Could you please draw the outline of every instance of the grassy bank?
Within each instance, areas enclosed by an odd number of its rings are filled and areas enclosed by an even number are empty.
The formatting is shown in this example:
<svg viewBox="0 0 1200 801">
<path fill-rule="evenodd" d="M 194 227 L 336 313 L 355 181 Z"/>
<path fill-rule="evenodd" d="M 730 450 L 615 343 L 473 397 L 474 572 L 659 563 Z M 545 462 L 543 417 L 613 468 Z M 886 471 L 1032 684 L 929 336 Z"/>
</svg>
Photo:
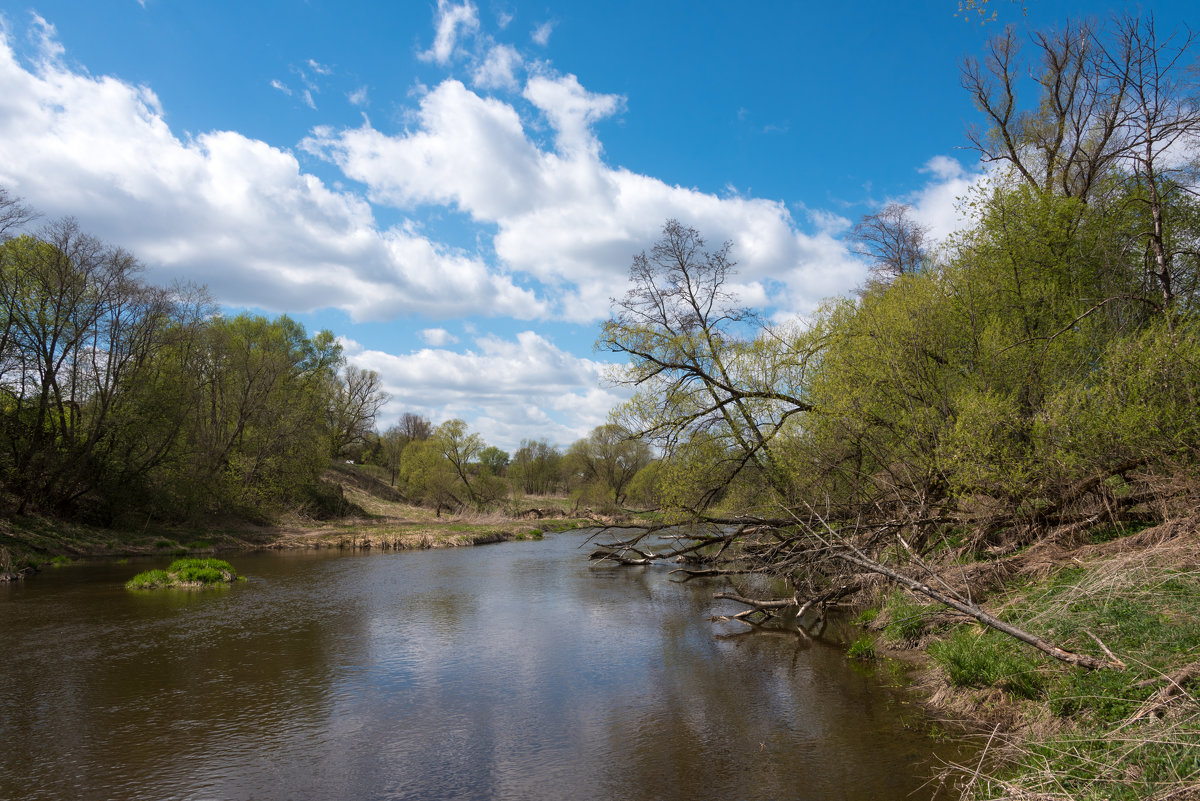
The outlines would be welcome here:
<svg viewBox="0 0 1200 801">
<path fill-rule="evenodd" d="M 964 797 L 986 799 L 1200 799 L 1200 524 L 1195 518 L 1139 531 L 1100 529 L 1080 534 L 1071 542 L 1044 542 L 1019 553 L 987 560 L 960 553 L 942 563 L 940 573 L 1004 620 L 1071 651 L 1120 660 L 1125 669 L 1086 670 L 1064 664 L 964 617 L 902 591 L 888 591 L 859 618 L 870 634 L 852 646 L 854 656 L 894 655 L 920 662 L 916 680 L 936 713 L 979 731 L 988 744 L 982 762 L 957 770 Z"/>
</svg>

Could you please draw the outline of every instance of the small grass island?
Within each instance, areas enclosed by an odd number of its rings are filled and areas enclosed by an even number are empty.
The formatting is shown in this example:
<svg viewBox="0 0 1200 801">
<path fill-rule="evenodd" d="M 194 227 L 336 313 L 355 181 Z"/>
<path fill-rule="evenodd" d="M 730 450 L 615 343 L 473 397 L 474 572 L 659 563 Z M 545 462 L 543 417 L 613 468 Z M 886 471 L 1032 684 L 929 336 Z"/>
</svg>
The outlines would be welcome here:
<svg viewBox="0 0 1200 801">
<path fill-rule="evenodd" d="M 174 588 L 193 589 L 230 584 L 239 581 L 245 581 L 244 577 L 239 577 L 233 567 L 227 561 L 211 558 L 183 558 L 175 560 L 166 570 L 158 569 L 145 571 L 136 575 L 125 585 L 127 589 L 147 589 Z"/>
</svg>

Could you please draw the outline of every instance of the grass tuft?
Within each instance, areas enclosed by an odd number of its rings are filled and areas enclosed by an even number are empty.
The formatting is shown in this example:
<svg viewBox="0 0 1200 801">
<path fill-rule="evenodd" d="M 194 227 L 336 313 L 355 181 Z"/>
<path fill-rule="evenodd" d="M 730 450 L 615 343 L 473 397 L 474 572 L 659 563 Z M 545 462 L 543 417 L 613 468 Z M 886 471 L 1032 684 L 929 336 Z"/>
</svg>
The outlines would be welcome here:
<svg viewBox="0 0 1200 801">
<path fill-rule="evenodd" d="M 849 659 L 861 661 L 872 661 L 877 658 L 877 654 L 873 638 L 866 636 L 862 636 L 854 641 L 848 648 L 847 655 Z"/>
<path fill-rule="evenodd" d="M 141 573 L 132 578 L 125 586 L 129 589 L 152 589 L 166 587 L 216 586 L 231 583 L 240 579 L 233 567 L 227 561 L 210 558 L 202 559 L 192 558 L 176 559 L 166 570 L 152 570 Z"/>
</svg>

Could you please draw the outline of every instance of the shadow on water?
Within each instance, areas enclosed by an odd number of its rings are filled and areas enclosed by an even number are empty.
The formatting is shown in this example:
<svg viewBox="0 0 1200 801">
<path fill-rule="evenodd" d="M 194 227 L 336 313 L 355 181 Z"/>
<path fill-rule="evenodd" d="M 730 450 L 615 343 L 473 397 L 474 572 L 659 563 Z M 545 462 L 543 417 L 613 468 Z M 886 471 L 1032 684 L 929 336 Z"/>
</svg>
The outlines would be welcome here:
<svg viewBox="0 0 1200 801">
<path fill-rule="evenodd" d="M 839 646 L 794 635 L 743 632 L 739 624 L 711 624 L 707 618 L 724 610 L 711 599 L 712 582 L 673 583 L 662 568 L 616 568 L 588 563 L 581 533 L 568 533 L 533 542 L 441 551 L 359 554 L 299 552 L 244 555 L 230 559 L 251 581 L 216 592 L 147 594 L 124 591 L 123 581 L 151 564 L 98 564 L 51 571 L 0 594 L 0 622 L 10 648 L 0 680 L 0 797 L 178 799 L 392 798 L 415 799 L 930 799 L 921 784 L 954 749 L 923 735 L 921 718 L 900 694 L 848 665 Z"/>
</svg>

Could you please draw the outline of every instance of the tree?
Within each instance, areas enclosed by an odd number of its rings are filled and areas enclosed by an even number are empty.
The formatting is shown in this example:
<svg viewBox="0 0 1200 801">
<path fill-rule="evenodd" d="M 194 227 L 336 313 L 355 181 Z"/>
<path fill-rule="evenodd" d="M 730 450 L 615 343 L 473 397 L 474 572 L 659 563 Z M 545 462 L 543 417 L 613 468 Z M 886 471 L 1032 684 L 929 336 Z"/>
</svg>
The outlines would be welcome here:
<svg viewBox="0 0 1200 801">
<path fill-rule="evenodd" d="M 6 479 L 19 498 L 19 514 L 32 505 L 64 508 L 89 491 L 98 479 L 95 460 L 111 432 L 111 414 L 147 363 L 170 316 L 171 301 L 168 294 L 145 287 L 135 278 L 142 266 L 128 253 L 81 232 L 73 220 L 61 220 L 46 227 L 40 236 L 24 235 L 0 244 L 0 382 L 7 400 L 4 436 L 10 470 Z"/>
<path fill-rule="evenodd" d="M 491 475 L 500 477 L 504 475 L 510 461 L 510 457 L 508 453 L 494 446 L 487 446 L 479 453 L 479 462 Z"/>
<path fill-rule="evenodd" d="M 890 203 L 878 212 L 863 217 L 854 227 L 849 238 L 855 245 L 854 252 L 871 260 L 872 274 L 878 281 L 888 282 L 902 275 L 920 270 L 927 258 L 925 250 L 925 239 L 929 229 L 917 223 L 912 217 L 912 207 L 906 204 Z"/>
<path fill-rule="evenodd" d="M 377 372 L 346 364 L 331 383 L 327 422 L 330 440 L 330 455 L 335 458 L 341 456 L 347 448 L 356 443 L 363 443 L 367 434 L 372 431 L 378 411 L 390 397 L 382 388 L 380 376 Z"/>
<path fill-rule="evenodd" d="M 405 412 L 396 424 L 388 428 L 380 438 L 380 451 L 379 455 L 382 465 L 390 471 L 391 483 L 395 487 L 397 476 L 403 463 L 404 452 L 411 443 L 427 440 L 432 435 L 432 425 L 429 420 L 415 413 Z"/>
<path fill-rule="evenodd" d="M 433 425 L 427 418 L 412 412 L 405 412 L 401 417 L 397 425 L 400 435 L 410 441 L 421 441 L 429 438 L 433 432 Z"/>
<path fill-rule="evenodd" d="M 504 496 L 504 483 L 494 476 L 478 474 L 476 467 L 486 446 L 481 436 L 476 433 L 470 433 L 464 421 L 460 419 L 453 419 L 438 426 L 429 441 L 436 452 L 444 458 L 456 480 L 455 484 L 456 494 L 460 492 L 463 499 L 481 510 Z"/>
<path fill-rule="evenodd" d="M 1130 178 L 1137 192 L 1123 192 L 1126 201 L 1140 205 L 1147 221 L 1137 236 L 1147 250 L 1143 274 L 1158 291 L 1158 307 L 1171 318 L 1185 270 L 1195 273 L 1194 241 L 1173 231 L 1181 208 L 1180 197 L 1196 176 L 1196 159 L 1184 156 L 1200 132 L 1200 101 L 1197 94 L 1195 36 L 1189 32 L 1160 38 L 1153 16 L 1137 17 L 1125 15 L 1108 30 L 1086 23 L 1070 23 L 1057 32 L 1036 32 L 1032 37 L 1041 62 L 1035 72 L 1039 93 L 1032 107 L 1019 108 L 1017 88 L 1031 67 L 1021 58 L 1016 33 L 1011 27 L 992 40 L 987 60 L 966 59 L 962 68 L 963 83 L 990 124 L 987 131 L 972 130 L 969 137 L 985 161 L 1008 163 L 1016 176 L 1036 189 L 1093 202 L 1104 192 L 1121 191 L 1122 181 L 1112 180 L 1114 173 Z M 1184 253 L 1190 258 L 1186 268 L 1181 263 Z"/>
<path fill-rule="evenodd" d="M 15 233 L 37 217 L 36 213 L 22 203 L 19 198 L 12 196 L 5 187 L 0 186 L 0 243 L 8 240 Z"/>
<path fill-rule="evenodd" d="M 594 492 L 619 505 L 624 503 L 627 487 L 636 474 L 651 461 L 651 449 L 645 442 L 625 428 L 615 424 L 606 424 L 593 429 L 589 436 L 574 443 L 569 449 L 565 458 L 578 483 L 588 486 Z"/>
<path fill-rule="evenodd" d="M 512 459 L 509 469 L 509 475 L 525 493 L 543 495 L 557 491 L 563 483 L 562 470 L 563 455 L 559 449 L 549 444 L 546 439 L 539 440 L 522 440 L 520 447 Z"/>
<path fill-rule="evenodd" d="M 328 462 L 327 414 L 330 389 L 342 352 L 333 335 L 325 330 L 310 338 L 302 326 L 284 315 L 276 319 L 244 314 L 233 317 L 213 319 L 206 327 L 196 370 L 198 400 L 188 430 L 188 447 L 194 454 L 188 463 L 188 473 L 175 484 L 182 506 L 190 512 L 232 511 L 263 517 L 298 490 L 314 482 Z"/>
<path fill-rule="evenodd" d="M 1033 42 L 1039 53 L 1037 68 L 1023 62 L 1015 28 L 1010 26 L 990 41 L 986 59 L 966 58 L 962 65 L 962 83 L 990 124 L 988 130 L 970 129 L 967 136 L 985 161 L 1008 163 L 1027 183 L 1044 191 L 1056 191 L 1068 196 L 1086 198 L 1127 146 L 1123 129 L 1129 75 L 1123 70 L 1104 70 L 1105 52 L 1095 41 L 1093 27 L 1087 23 L 1069 23 L 1059 31 L 1034 33 Z M 1018 108 L 1018 87 L 1025 75 L 1034 73 L 1040 95 L 1033 109 Z"/>
<path fill-rule="evenodd" d="M 460 480 L 433 438 L 410 442 L 404 450 L 399 475 L 400 482 L 406 495 L 411 501 L 433 507 L 440 518 L 443 509 L 454 510 L 465 506 Z"/>
<path fill-rule="evenodd" d="M 1114 82 L 1122 81 L 1128 84 L 1127 117 L 1125 121 L 1126 161 L 1141 191 L 1139 200 L 1150 218 L 1150 225 L 1143 235 L 1149 252 L 1147 269 L 1158 285 L 1163 307 L 1170 320 L 1181 279 L 1176 259 L 1185 254 L 1197 260 L 1194 240 L 1180 240 L 1170 231 L 1176 196 L 1190 193 L 1185 187 L 1196 180 L 1198 166 L 1195 160 L 1178 159 L 1178 150 L 1193 143 L 1200 132 L 1200 101 L 1196 79 L 1195 35 L 1189 32 L 1160 39 L 1152 14 L 1144 18 L 1125 17 L 1120 20 L 1114 49 L 1106 51 L 1107 78 Z"/>
<path fill-rule="evenodd" d="M 603 324 L 597 347 L 628 356 L 628 365 L 612 374 L 615 382 L 639 390 L 617 417 L 633 434 L 649 439 L 666 454 L 698 432 L 727 441 L 738 458 L 729 464 L 728 481 L 749 465 L 758 470 L 768 484 L 782 490 L 788 482 L 774 464 L 769 443 L 795 413 L 812 411 L 799 382 L 811 352 L 793 346 L 786 335 L 766 330 L 750 311 L 738 305 L 727 285 L 735 269 L 729 242 L 710 252 L 699 232 L 670 219 L 650 251 L 636 255 L 630 269 L 631 288 L 621 300 L 613 300 L 614 316 Z"/>
</svg>

